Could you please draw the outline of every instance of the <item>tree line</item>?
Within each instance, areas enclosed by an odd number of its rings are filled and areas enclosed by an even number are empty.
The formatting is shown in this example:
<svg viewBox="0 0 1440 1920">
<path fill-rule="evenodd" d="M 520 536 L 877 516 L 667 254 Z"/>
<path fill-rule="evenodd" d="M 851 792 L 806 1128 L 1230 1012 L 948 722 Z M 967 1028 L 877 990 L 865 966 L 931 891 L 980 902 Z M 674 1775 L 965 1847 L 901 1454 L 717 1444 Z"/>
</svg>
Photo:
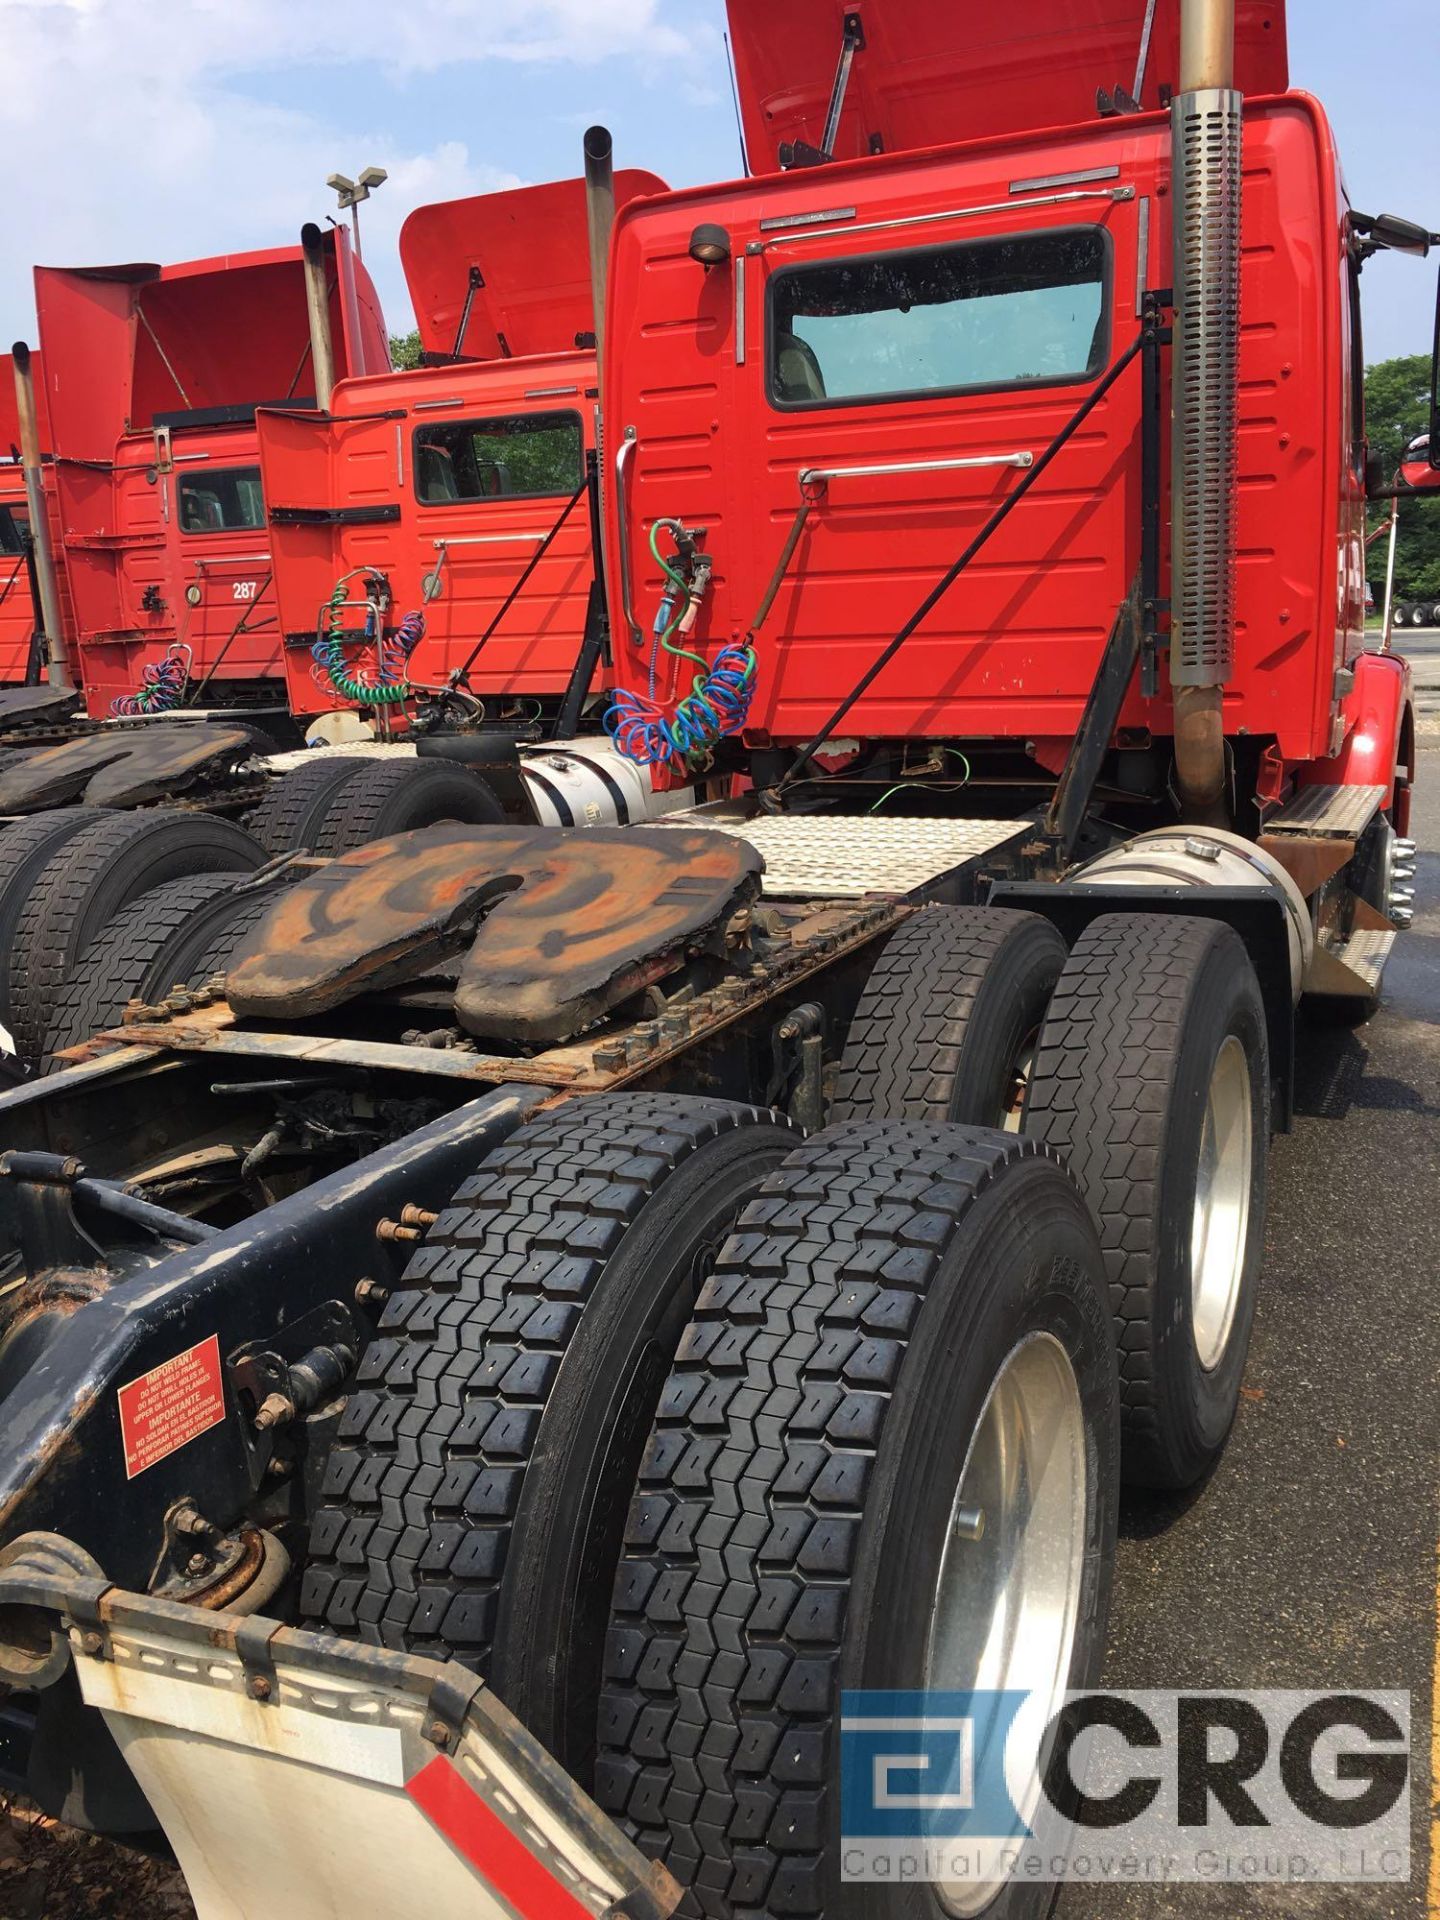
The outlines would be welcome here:
<svg viewBox="0 0 1440 1920">
<path fill-rule="evenodd" d="M 1429 355 L 1410 355 L 1380 362 L 1367 368 L 1365 386 L 1367 440 L 1372 453 L 1381 454 L 1386 474 L 1393 474 L 1407 445 L 1429 427 L 1431 368 Z M 1440 498 L 1440 494 L 1401 503 L 1396 555 L 1395 590 L 1398 599 L 1440 601 Z M 1377 540 L 1370 550 L 1371 577 L 1378 605 L 1383 592 L 1385 542 Z M 1376 503 L 1371 510 L 1371 526 L 1378 527 L 1388 519 L 1389 503 Z"/>
</svg>

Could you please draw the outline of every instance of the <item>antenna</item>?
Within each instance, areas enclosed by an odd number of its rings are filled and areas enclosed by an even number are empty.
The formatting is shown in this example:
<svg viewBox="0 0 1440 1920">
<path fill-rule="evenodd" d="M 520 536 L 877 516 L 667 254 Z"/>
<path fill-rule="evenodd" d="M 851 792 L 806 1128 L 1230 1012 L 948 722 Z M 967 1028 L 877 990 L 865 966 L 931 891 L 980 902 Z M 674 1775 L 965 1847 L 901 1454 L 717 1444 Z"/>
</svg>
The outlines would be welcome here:
<svg viewBox="0 0 1440 1920">
<path fill-rule="evenodd" d="M 743 175 L 748 178 L 751 172 L 749 165 L 742 120 L 737 78 L 729 34 L 727 30 L 722 36 L 724 43 L 734 109 Z"/>
</svg>

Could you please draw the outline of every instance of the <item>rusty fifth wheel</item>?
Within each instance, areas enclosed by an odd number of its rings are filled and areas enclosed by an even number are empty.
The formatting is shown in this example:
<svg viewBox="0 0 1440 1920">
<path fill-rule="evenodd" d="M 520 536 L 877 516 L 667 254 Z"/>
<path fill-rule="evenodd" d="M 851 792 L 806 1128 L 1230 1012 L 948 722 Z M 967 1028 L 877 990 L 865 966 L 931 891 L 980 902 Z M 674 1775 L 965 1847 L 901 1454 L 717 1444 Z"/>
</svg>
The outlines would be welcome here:
<svg viewBox="0 0 1440 1920">
<path fill-rule="evenodd" d="M 1222 1449 L 1236 1411 L 1262 1257 L 1270 1101 L 1266 1024 L 1255 972 L 1237 934 L 1221 923 L 1180 916 L 1103 915 L 1075 942 L 1042 1031 L 1026 1105 L 1025 1131 L 1064 1154 L 1098 1222 L 1118 1340 L 1127 1479 L 1178 1489 L 1196 1482 Z"/>
<path fill-rule="evenodd" d="M 746 1211 L 706 1284 L 668 1380 L 641 1467 L 616 1586 L 600 1720 L 597 1796 L 690 1891 L 688 1912 L 720 1919 L 788 1914 L 848 1920 L 896 1912 L 895 1889 L 841 1883 L 840 1700 L 848 1689 L 1033 1689 L 1049 1704 L 1099 1671 L 1119 1477 L 1113 1346 L 1095 1230 L 1068 1173 L 1033 1142 L 988 1130 L 882 1121 L 834 1126 L 795 1150 Z M 985 1908 L 1012 1917 L 1046 1910 L 1051 1887 L 986 1887 Z M 964 1889 L 939 1887 L 942 1913 L 976 1912 Z M 1020 1810 L 1033 1812 L 1039 1749 Z"/>
<path fill-rule="evenodd" d="M 832 1117 L 837 1120 L 890 1116 L 932 1122 L 955 1121 L 1018 1130 L 1021 1100 L 1038 1032 L 1065 957 L 1065 944 L 1050 923 L 1037 915 L 1010 910 L 940 907 L 921 910 L 889 938 L 867 979 L 842 1057 Z"/>
<path fill-rule="evenodd" d="M 301 1606 L 313 1621 L 387 1646 L 446 1655 L 472 1665 L 555 1755 L 584 1780 L 592 1770 L 595 1708 L 609 1600 L 632 1481 L 663 1381 L 698 1291 L 739 1211 L 796 1140 L 792 1130 L 764 1111 L 714 1100 L 636 1093 L 583 1102 L 523 1129 L 486 1159 L 438 1218 L 387 1303 L 342 1419 L 314 1529 Z"/>
</svg>

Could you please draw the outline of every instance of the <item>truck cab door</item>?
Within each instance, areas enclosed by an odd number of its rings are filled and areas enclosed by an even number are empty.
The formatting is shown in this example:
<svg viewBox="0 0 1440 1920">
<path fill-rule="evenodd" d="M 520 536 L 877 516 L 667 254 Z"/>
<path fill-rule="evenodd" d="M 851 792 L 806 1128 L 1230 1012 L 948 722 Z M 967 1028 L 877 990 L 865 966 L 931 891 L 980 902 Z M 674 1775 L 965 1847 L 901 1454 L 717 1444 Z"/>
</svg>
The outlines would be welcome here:
<svg viewBox="0 0 1440 1920">
<path fill-rule="evenodd" d="M 737 464 L 747 488 L 732 504 L 758 588 L 802 502 L 811 510 L 761 643 L 763 668 L 753 719 L 781 738 L 804 737 L 821 724 L 1138 333 L 1139 293 L 1155 279 L 1145 259 L 1151 200 L 1125 180 L 1017 193 L 935 169 L 923 195 L 906 195 L 906 212 L 807 225 L 770 220 L 748 255 L 747 336 Z M 1078 721 L 1107 633 L 1139 561 L 1139 372 L 1109 393 L 844 723 L 858 736 L 1066 736 Z"/>
</svg>

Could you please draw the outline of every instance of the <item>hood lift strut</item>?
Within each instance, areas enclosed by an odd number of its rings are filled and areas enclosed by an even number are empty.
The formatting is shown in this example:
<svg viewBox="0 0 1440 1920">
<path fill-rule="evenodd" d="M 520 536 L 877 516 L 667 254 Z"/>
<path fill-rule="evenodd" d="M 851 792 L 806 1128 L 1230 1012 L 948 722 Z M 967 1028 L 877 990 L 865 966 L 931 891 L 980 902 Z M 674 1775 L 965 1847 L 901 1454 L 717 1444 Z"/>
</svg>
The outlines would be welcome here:
<svg viewBox="0 0 1440 1920">
<path fill-rule="evenodd" d="M 780 166 L 785 169 L 822 165 L 832 160 L 856 52 L 863 50 L 865 45 L 863 26 L 858 12 L 847 12 L 843 19 L 841 49 L 826 115 L 821 145 L 818 150 L 802 140 L 782 143 L 779 150 Z"/>
</svg>

